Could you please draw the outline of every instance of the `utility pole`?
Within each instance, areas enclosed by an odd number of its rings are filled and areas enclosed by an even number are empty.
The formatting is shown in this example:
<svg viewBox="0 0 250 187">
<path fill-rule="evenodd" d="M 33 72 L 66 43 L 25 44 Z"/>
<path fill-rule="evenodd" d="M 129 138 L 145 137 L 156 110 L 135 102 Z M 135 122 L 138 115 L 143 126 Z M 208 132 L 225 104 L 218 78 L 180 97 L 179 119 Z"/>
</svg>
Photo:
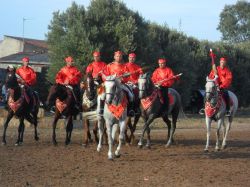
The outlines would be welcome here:
<svg viewBox="0 0 250 187">
<path fill-rule="evenodd" d="M 24 49 L 24 37 L 25 25 L 25 21 L 30 19 L 24 18 L 23 19 L 23 31 L 22 35 L 23 41 L 23 51 Z"/>
</svg>

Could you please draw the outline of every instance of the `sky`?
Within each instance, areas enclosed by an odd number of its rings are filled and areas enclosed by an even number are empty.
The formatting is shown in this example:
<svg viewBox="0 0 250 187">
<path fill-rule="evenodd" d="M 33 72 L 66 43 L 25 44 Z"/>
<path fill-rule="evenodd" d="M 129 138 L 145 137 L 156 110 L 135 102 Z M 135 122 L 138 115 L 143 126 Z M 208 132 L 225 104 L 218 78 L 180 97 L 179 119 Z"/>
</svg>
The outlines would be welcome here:
<svg viewBox="0 0 250 187">
<path fill-rule="evenodd" d="M 183 32 L 188 36 L 192 36 L 200 40 L 219 41 L 221 38 L 221 33 L 217 29 L 219 23 L 220 15 L 225 5 L 231 5 L 236 4 L 237 0 L 180 0 L 122 0 L 127 6 L 127 7 L 135 11 L 138 11 L 141 16 L 146 20 L 157 23 L 161 25 L 168 25 L 169 28 Z M 4 35 L 16 36 L 44 40 L 48 31 L 48 26 L 53 16 L 53 12 L 58 11 L 62 12 L 72 5 L 72 0 L 0 0 L 0 40 L 2 40 Z M 86 8 L 89 6 L 91 0 L 74 0 L 77 4 L 82 5 Z"/>
</svg>

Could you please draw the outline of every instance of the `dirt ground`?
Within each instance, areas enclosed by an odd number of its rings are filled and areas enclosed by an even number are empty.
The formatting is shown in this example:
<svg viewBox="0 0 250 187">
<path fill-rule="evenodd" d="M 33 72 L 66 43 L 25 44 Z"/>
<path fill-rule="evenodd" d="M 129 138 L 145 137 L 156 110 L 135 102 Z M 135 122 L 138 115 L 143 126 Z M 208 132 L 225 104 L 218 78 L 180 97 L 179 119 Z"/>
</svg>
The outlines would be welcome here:
<svg viewBox="0 0 250 187">
<path fill-rule="evenodd" d="M 250 186 L 250 134 L 249 130 L 250 118 L 236 118 L 231 129 L 228 140 L 228 149 L 217 152 L 214 151 L 215 141 L 215 123 L 213 126 L 211 137 L 211 145 L 209 153 L 204 153 L 203 150 L 205 145 L 206 133 L 204 119 L 197 117 L 193 119 L 185 119 L 178 122 L 175 137 L 175 144 L 169 148 L 165 148 L 167 129 L 162 127 L 161 121 L 155 122 L 151 130 L 152 145 L 151 149 L 138 149 L 136 145 L 132 146 L 128 146 L 124 145 L 121 150 L 122 156 L 111 161 L 107 159 L 107 145 L 104 145 L 102 152 L 98 154 L 95 143 L 90 144 L 87 148 L 81 147 L 83 129 L 74 129 L 72 137 L 72 143 L 68 146 L 64 146 L 64 139 L 65 133 L 64 129 L 57 129 L 57 134 L 58 146 L 53 146 L 51 142 L 52 129 L 48 128 L 39 128 L 39 133 L 40 139 L 38 143 L 33 140 L 33 128 L 26 128 L 25 132 L 24 145 L 16 147 L 14 144 L 17 136 L 17 128 L 10 126 L 7 132 L 7 146 L 0 146 L 0 186 L 106 186 L 214 186 Z M 136 133 L 137 140 L 140 135 L 140 130 Z M 0 127 L 0 138 L 2 138 L 2 127 Z"/>
</svg>

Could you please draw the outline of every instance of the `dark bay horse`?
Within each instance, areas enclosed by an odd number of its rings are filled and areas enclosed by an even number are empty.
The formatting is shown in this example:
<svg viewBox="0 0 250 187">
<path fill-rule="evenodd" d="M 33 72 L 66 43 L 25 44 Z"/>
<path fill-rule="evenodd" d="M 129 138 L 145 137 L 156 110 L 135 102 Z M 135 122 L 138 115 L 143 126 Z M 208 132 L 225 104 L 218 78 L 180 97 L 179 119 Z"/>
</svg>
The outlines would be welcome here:
<svg viewBox="0 0 250 187">
<path fill-rule="evenodd" d="M 23 139 L 24 131 L 25 127 L 24 120 L 25 119 L 29 122 L 34 125 L 34 137 L 37 142 L 39 139 L 37 132 L 37 126 L 38 122 L 37 117 L 39 109 L 39 105 L 40 103 L 38 95 L 34 92 L 34 99 L 35 100 L 31 101 L 33 98 L 30 97 L 25 90 L 26 89 L 18 84 L 17 77 L 14 70 L 10 72 L 7 72 L 6 81 L 6 86 L 8 89 L 8 101 L 7 99 L 8 104 L 7 106 L 8 108 L 8 112 L 7 117 L 4 123 L 4 128 L 2 140 L 2 144 L 5 145 L 6 143 L 6 131 L 9 123 L 13 116 L 16 116 L 19 120 L 18 137 L 16 142 L 15 145 L 19 145 L 23 143 Z"/>
<path fill-rule="evenodd" d="M 152 82 L 150 77 L 148 74 L 144 74 L 139 77 L 138 81 L 139 93 L 139 97 L 143 102 L 143 99 L 148 99 L 154 95 L 155 97 L 151 102 L 151 106 L 150 104 L 146 110 L 143 106 L 141 102 L 141 105 L 142 117 L 144 121 L 144 126 L 142 130 L 142 134 L 140 139 L 138 145 L 141 148 L 143 145 L 143 139 L 145 131 L 147 130 L 148 134 L 147 147 L 150 147 L 150 137 L 149 135 L 150 131 L 149 126 L 156 118 L 161 117 L 167 126 L 168 128 L 168 135 L 166 147 L 170 146 L 172 144 L 173 140 L 174 132 L 175 132 L 177 119 L 180 111 L 183 112 L 181 102 L 181 98 L 178 92 L 170 87 L 169 92 L 168 90 L 169 94 L 172 98 L 172 101 L 169 102 L 168 113 L 162 109 L 163 107 L 160 96 L 158 88 L 154 86 L 153 82 Z M 168 114 L 172 114 L 172 123 L 168 118 Z"/>
<path fill-rule="evenodd" d="M 79 112 L 79 111 L 75 106 L 76 101 L 73 92 L 73 88 L 69 85 L 67 86 L 59 84 L 55 84 L 51 86 L 46 102 L 46 107 L 48 108 L 54 104 L 55 104 L 55 112 L 53 122 L 53 130 L 52 141 L 54 145 L 57 145 L 56 136 L 56 131 L 55 133 L 57 123 L 60 118 L 62 115 L 66 117 L 66 134 L 65 145 L 69 144 L 71 140 L 71 135 L 73 128 L 73 116 L 76 116 Z"/>
</svg>

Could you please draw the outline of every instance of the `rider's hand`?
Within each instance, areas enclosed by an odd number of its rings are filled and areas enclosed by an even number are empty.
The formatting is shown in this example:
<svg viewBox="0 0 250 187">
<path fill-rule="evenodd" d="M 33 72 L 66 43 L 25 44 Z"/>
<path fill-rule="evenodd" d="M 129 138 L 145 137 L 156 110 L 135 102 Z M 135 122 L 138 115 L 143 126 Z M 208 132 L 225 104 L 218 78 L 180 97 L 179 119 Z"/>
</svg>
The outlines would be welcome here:
<svg viewBox="0 0 250 187">
<path fill-rule="evenodd" d="M 155 84 L 156 89 L 157 88 L 160 88 L 160 85 L 159 84 Z"/>
<path fill-rule="evenodd" d="M 69 84 L 69 80 L 67 78 L 64 82 L 64 85 L 68 85 Z"/>
</svg>

